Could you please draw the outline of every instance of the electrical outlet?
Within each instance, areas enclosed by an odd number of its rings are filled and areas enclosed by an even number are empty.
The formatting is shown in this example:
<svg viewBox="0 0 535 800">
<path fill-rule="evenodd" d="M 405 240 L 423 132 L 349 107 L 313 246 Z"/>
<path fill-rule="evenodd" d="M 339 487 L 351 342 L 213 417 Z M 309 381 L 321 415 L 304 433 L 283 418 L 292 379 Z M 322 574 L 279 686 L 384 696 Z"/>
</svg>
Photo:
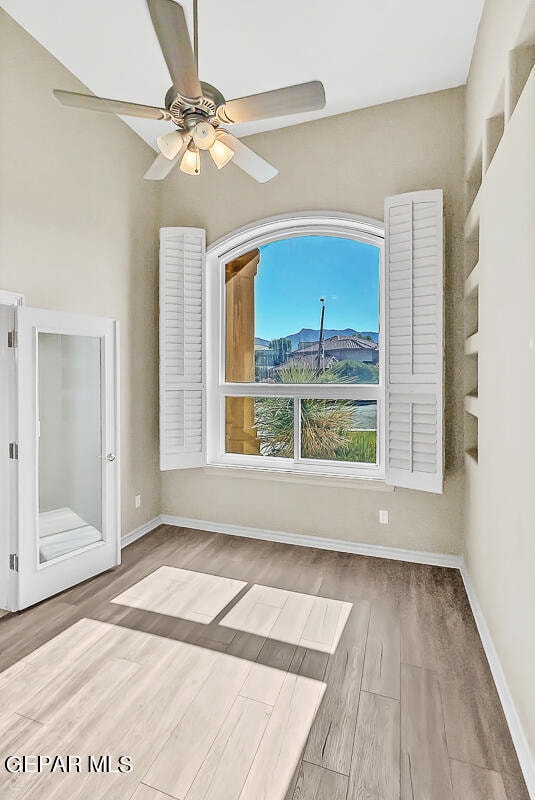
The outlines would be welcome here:
<svg viewBox="0 0 535 800">
<path fill-rule="evenodd" d="M 140 508 L 141 506 L 141 495 L 139 494 L 138 493 L 135 497 L 135 508 Z"/>
<path fill-rule="evenodd" d="M 388 510 L 379 510 L 379 522 L 383 524 L 388 524 L 389 522 L 389 515 Z"/>
</svg>

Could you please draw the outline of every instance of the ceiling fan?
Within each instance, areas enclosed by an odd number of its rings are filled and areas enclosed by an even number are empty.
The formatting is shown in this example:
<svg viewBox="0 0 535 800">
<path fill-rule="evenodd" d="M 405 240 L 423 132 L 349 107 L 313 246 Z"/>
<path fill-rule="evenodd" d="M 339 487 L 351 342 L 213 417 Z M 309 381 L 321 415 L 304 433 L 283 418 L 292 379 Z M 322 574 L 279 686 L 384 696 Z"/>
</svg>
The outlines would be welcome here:
<svg viewBox="0 0 535 800">
<path fill-rule="evenodd" d="M 279 171 L 221 126 L 242 123 L 320 109 L 325 106 L 325 92 L 321 81 L 312 81 L 227 101 L 217 88 L 199 80 L 197 66 L 197 0 L 194 0 L 194 32 L 195 48 L 192 47 L 182 6 L 172 0 L 147 0 L 150 16 L 172 80 L 172 86 L 165 95 L 164 108 L 114 100 L 62 90 L 54 90 L 55 97 L 65 105 L 129 116 L 172 121 L 177 129 L 157 138 L 160 154 L 144 176 L 148 180 L 163 180 L 179 162 L 180 170 L 191 175 L 200 175 L 200 151 L 208 150 L 217 167 L 221 170 L 230 160 L 260 183 L 271 180 Z"/>
</svg>

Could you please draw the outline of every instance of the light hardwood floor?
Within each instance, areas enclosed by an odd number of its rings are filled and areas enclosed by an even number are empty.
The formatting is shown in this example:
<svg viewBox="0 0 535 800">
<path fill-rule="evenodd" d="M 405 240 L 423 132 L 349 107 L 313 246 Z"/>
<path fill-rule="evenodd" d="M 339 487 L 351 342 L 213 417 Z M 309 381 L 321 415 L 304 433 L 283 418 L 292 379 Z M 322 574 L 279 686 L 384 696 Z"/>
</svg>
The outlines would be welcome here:
<svg viewBox="0 0 535 800">
<path fill-rule="evenodd" d="M 269 800 L 528 800 L 512 743 L 460 579 L 457 571 L 203 533 L 164 526 L 125 549 L 122 566 L 26 611 L 0 619 L 0 797 L 47 800 Z M 131 756 L 134 768 L 130 773 L 11 775 L 4 770 L 4 757 L 15 754 L 61 754 Z"/>
</svg>

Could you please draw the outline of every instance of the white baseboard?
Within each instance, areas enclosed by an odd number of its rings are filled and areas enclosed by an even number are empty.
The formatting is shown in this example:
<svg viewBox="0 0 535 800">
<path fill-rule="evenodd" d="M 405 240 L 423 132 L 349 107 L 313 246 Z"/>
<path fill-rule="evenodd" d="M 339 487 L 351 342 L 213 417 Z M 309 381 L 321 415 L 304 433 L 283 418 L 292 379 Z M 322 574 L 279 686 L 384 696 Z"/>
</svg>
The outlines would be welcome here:
<svg viewBox="0 0 535 800">
<path fill-rule="evenodd" d="M 464 559 L 461 559 L 460 571 L 478 630 L 508 725 L 530 797 L 535 800 L 535 762 L 504 672 L 490 632 L 474 590 Z"/>
<path fill-rule="evenodd" d="M 535 800 L 535 763 L 503 670 L 489 630 L 469 577 L 467 569 L 462 557 L 453 555 L 351 542 L 321 537 L 281 532 L 162 514 L 122 537 L 122 548 L 130 544 L 162 524 L 230 535 L 355 554 L 460 569 L 464 584 L 478 630 L 511 734 L 530 797 Z"/>
<path fill-rule="evenodd" d="M 260 529 L 217 522 L 186 518 L 173 515 L 161 514 L 161 523 L 200 530 L 295 545 L 376 557 L 397 560 L 454 568 L 460 568 L 461 562 L 460 556 L 366 544 L 313 536 Z"/>
<path fill-rule="evenodd" d="M 121 549 L 127 546 L 156 528 L 161 524 L 161 516 L 157 516 L 135 529 L 124 535 L 121 539 Z"/>
</svg>

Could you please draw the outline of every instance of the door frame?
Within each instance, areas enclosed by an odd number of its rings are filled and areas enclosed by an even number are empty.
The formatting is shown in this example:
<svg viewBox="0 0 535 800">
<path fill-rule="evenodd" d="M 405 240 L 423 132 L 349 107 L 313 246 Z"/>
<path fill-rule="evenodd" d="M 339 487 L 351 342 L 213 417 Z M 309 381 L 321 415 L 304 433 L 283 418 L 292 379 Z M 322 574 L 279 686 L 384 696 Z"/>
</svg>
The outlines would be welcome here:
<svg viewBox="0 0 535 800">
<path fill-rule="evenodd" d="M 115 320 L 97 316 L 46 309 L 25 307 L 18 314 L 18 380 L 17 393 L 19 458 L 18 465 L 18 513 L 17 540 L 19 559 L 15 605 L 16 610 L 27 607 L 119 564 L 121 559 L 121 532 L 119 394 L 119 322 Z M 73 551 L 43 564 L 39 563 L 37 538 L 39 529 L 38 468 L 38 336 L 39 332 L 54 333 L 77 336 L 98 336 L 102 339 L 101 382 L 101 416 L 103 423 L 101 449 L 101 487 L 105 498 L 102 541 Z M 106 453 L 115 454 L 114 464 L 107 464 Z M 106 398 L 114 399 L 110 404 Z"/>
<path fill-rule="evenodd" d="M 16 461 L 11 462 L 6 451 L 2 456 L 1 472 L 5 472 L 6 497 L 9 494 L 8 507 L 8 526 L 7 531 L 0 531 L 0 583 L 5 589 L 0 596 L 0 609 L 7 612 L 16 610 L 17 578 L 17 573 L 11 570 L 9 564 L 9 554 L 16 552 L 18 528 L 18 466 Z M 4 432 L 7 441 L 18 441 L 17 399 L 16 346 L 13 350 L 13 359 L 8 356 L 10 364 L 6 362 L 6 374 L 1 377 L 7 377 L 7 382 L 9 397 L 8 430 Z M 0 307 L 11 309 L 13 316 L 12 330 L 16 329 L 15 312 L 16 307 L 24 305 L 24 295 L 10 291 L 0 290 Z M 7 343 L 3 342 L 1 348 L 7 347 Z"/>
</svg>

